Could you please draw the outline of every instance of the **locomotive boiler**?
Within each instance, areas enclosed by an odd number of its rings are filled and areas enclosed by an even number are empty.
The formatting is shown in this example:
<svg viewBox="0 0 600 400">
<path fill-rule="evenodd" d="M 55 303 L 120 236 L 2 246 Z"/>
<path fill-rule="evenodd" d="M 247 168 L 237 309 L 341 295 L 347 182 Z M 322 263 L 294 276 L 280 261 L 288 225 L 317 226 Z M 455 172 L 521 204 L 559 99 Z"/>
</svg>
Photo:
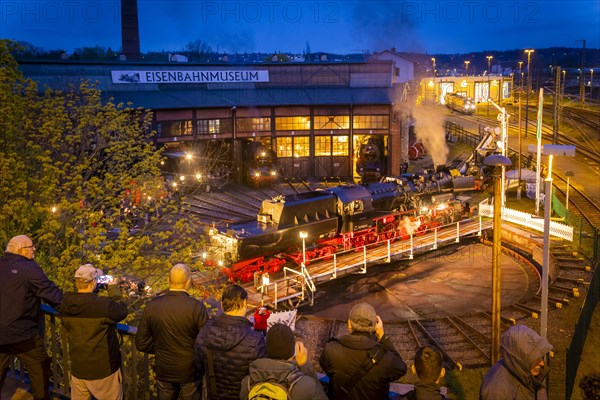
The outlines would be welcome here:
<svg viewBox="0 0 600 400">
<path fill-rule="evenodd" d="M 211 242 L 220 248 L 225 255 L 229 265 L 224 270 L 231 280 L 247 282 L 252 280 L 255 272 L 278 272 L 286 262 L 307 263 L 314 259 L 326 257 L 338 252 L 386 242 L 392 240 L 409 238 L 411 234 L 423 234 L 428 230 L 452 221 L 460 215 L 455 209 L 461 209 L 460 203 L 455 207 L 431 202 L 431 193 L 452 192 L 453 177 L 444 171 L 416 176 L 387 178 L 379 182 L 358 185 L 348 184 L 326 189 L 275 197 L 263 201 L 256 219 L 236 224 L 221 230 L 211 229 Z M 298 245 L 301 231 L 306 238 L 306 250 L 302 252 Z"/>
<path fill-rule="evenodd" d="M 280 175 L 277 163 L 277 157 L 274 151 L 258 140 L 243 143 L 243 168 L 244 178 L 246 182 L 254 186 L 261 186 L 271 184 L 279 179 Z"/>
<path fill-rule="evenodd" d="M 387 165 L 385 154 L 385 150 L 384 139 L 379 136 L 366 136 L 359 144 L 356 154 L 356 172 L 361 178 L 361 183 L 365 183 L 378 181 L 381 177 L 386 175 Z"/>
</svg>

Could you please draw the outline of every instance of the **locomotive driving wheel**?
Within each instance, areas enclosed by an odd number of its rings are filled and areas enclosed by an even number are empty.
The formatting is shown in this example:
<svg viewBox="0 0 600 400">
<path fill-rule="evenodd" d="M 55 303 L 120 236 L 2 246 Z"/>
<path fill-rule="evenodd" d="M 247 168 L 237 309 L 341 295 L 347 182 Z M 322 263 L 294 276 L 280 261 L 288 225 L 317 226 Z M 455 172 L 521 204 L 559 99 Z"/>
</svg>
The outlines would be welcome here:
<svg viewBox="0 0 600 400">
<path fill-rule="evenodd" d="M 396 239 L 397 235 L 397 230 L 395 224 L 391 223 L 388 223 L 380 232 L 380 239 L 381 241 L 385 241 L 389 240 L 393 242 Z"/>
</svg>

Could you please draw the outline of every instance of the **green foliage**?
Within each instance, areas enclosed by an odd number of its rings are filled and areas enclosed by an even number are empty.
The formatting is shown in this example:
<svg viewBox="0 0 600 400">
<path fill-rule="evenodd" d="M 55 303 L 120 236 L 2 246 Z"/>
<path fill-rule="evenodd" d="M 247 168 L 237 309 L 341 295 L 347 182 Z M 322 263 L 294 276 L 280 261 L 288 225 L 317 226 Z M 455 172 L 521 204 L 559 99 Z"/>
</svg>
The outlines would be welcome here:
<svg viewBox="0 0 600 400">
<path fill-rule="evenodd" d="M 75 269 L 81 264 L 90 262 L 105 272 L 143 280 L 159 289 L 165 287 L 167 269 L 178 262 L 185 262 L 192 270 L 201 272 L 205 269 L 198 257 L 204 245 L 198 225 L 192 216 L 182 216 L 162 178 L 159 167 L 161 156 L 151 140 L 151 113 L 128 104 L 116 104 L 111 100 L 103 102 L 100 90 L 92 83 L 86 81 L 63 92 L 47 88 L 40 90 L 34 82 L 23 78 L 11 53 L 18 47 L 12 42 L 2 40 L 0 44 L 0 187 L 0 243 L 6 243 L 14 235 L 27 234 L 34 240 L 37 250 L 36 259 L 50 277 L 65 289 L 71 289 Z"/>
</svg>

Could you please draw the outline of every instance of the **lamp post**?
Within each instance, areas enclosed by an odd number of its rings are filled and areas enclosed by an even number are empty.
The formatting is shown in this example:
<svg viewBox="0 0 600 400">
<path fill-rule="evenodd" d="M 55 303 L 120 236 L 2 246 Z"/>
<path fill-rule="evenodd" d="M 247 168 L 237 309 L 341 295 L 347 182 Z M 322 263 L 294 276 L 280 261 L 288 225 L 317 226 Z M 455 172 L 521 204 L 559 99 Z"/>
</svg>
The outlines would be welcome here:
<svg viewBox="0 0 600 400">
<path fill-rule="evenodd" d="M 307 237 L 307 232 L 305 231 L 300 231 L 299 234 L 299 236 L 302 240 L 303 261 L 303 264 L 306 265 L 306 253 L 305 240 Z"/>
<path fill-rule="evenodd" d="M 593 100 L 593 80 L 594 70 L 592 67 L 590 70 L 590 101 Z"/>
<path fill-rule="evenodd" d="M 488 74 L 488 95 L 487 112 L 487 116 L 489 116 L 489 108 L 490 104 L 489 100 L 492 96 L 491 95 L 490 76 L 491 70 L 491 59 L 494 57 L 490 55 L 488 56 L 486 56 L 488 63 L 487 76 Z"/>
<path fill-rule="evenodd" d="M 494 199 L 493 210 L 493 234 L 492 257 L 492 318 L 491 341 L 491 355 L 490 359 L 491 365 L 495 364 L 500 358 L 500 333 L 501 327 L 500 323 L 501 307 L 501 268 L 500 264 L 501 244 L 501 215 L 502 205 L 501 190 L 502 172 L 504 167 L 512 165 L 510 161 L 506 156 L 495 154 L 485 158 L 484 165 L 494 167 L 493 174 L 494 181 L 493 188 Z"/>
<path fill-rule="evenodd" d="M 522 67 L 523 61 L 520 61 L 518 62 L 519 66 L 519 73 L 521 78 L 520 85 L 522 88 L 523 84 L 523 78 Z"/>
<path fill-rule="evenodd" d="M 576 146 L 558 145 L 544 145 L 542 148 L 542 154 L 548 157 L 548 174 L 545 180 L 544 209 L 544 226 L 543 249 L 542 282 L 540 330 L 540 336 L 547 338 L 548 304 L 548 291 L 550 240 L 550 223 L 552 204 L 552 162 L 554 156 L 566 156 L 575 157 Z M 537 149 L 535 146 L 530 146 L 530 152 Z"/>
<path fill-rule="evenodd" d="M 465 60 L 464 62 L 466 70 L 466 71 L 465 75 L 468 76 L 468 69 L 470 62 L 469 60 Z"/>
<path fill-rule="evenodd" d="M 431 59 L 433 68 L 433 75 L 434 91 L 435 103 L 437 103 L 437 89 L 435 80 L 436 74 L 436 59 L 432 57 Z"/>
<path fill-rule="evenodd" d="M 531 53 L 535 51 L 532 49 L 527 49 L 523 52 L 527 53 L 527 78 L 526 111 L 526 116 L 525 133 L 525 137 L 527 137 L 528 131 L 528 115 L 529 99 L 529 95 L 531 91 L 531 80 L 530 65 Z"/>
</svg>

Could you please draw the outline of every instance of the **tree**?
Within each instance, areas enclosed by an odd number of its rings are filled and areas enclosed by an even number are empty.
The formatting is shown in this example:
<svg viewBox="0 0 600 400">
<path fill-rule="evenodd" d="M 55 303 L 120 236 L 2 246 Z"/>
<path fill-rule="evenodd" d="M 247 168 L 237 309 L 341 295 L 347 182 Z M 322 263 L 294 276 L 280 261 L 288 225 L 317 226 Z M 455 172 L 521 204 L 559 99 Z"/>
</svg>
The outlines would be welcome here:
<svg viewBox="0 0 600 400">
<path fill-rule="evenodd" d="M 213 52 L 211 46 L 204 41 L 200 40 L 194 40 L 189 42 L 184 46 L 183 50 L 190 59 L 194 59 L 201 62 L 206 62 L 209 57 Z"/>
<path fill-rule="evenodd" d="M 36 259 L 45 271 L 64 288 L 71 288 L 75 269 L 81 264 L 89 262 L 108 273 L 140 279 L 159 288 L 166 286 L 166 274 L 171 265 L 181 261 L 200 273 L 212 273 L 209 267 L 202 264 L 200 255 L 204 247 L 200 226 L 192 215 L 182 215 L 160 172 L 161 155 L 151 140 L 151 113 L 131 106 L 101 100 L 101 92 L 92 83 L 83 81 L 80 86 L 64 91 L 49 89 L 39 90 L 35 82 L 23 78 L 11 53 L 17 45 L 4 39 L 0 44 L 0 139 L 0 228 L 0 242 L 5 243 L 16 234 L 28 234 L 33 238 L 37 249 Z"/>
</svg>

